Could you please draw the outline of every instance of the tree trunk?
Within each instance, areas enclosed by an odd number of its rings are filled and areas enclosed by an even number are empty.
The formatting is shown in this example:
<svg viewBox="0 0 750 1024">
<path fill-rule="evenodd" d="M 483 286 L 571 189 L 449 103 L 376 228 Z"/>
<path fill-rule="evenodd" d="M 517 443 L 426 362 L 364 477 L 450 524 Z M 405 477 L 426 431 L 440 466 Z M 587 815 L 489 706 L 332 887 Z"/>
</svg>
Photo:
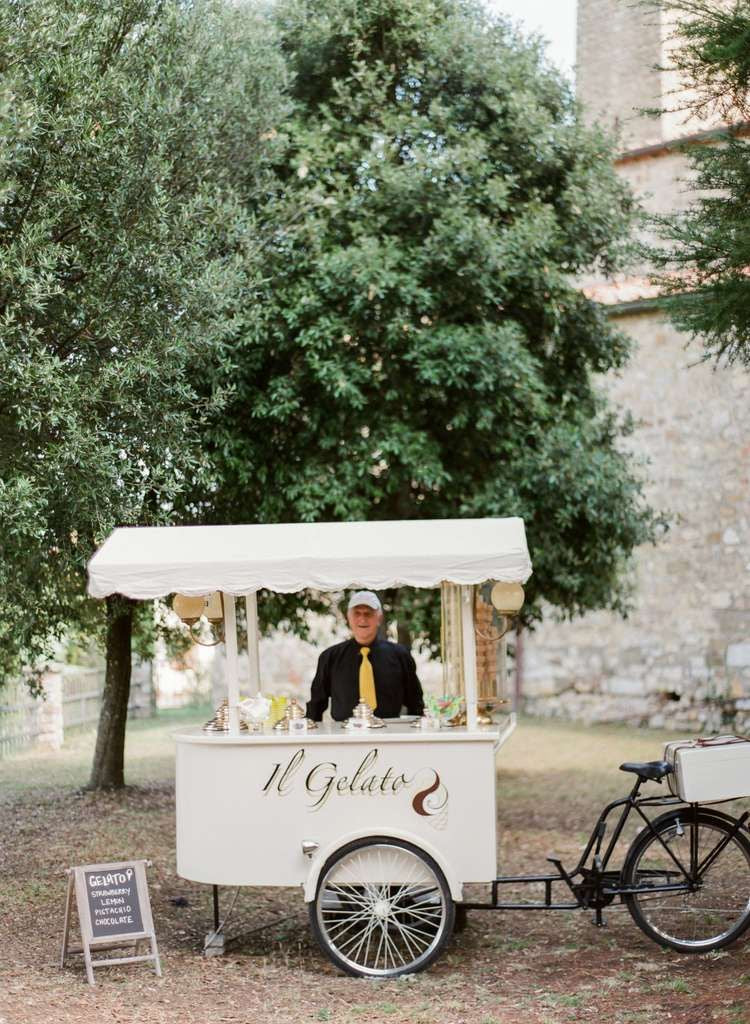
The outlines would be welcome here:
<svg viewBox="0 0 750 1024">
<path fill-rule="evenodd" d="M 391 624 L 395 623 L 398 643 L 405 645 L 411 651 L 412 638 L 410 626 L 404 615 L 401 601 L 399 588 L 389 588 L 381 593 L 382 600 L 390 609 Z M 381 630 L 381 637 L 385 637 L 386 625 L 385 621 Z"/>
<path fill-rule="evenodd" d="M 124 786 L 124 751 L 127 713 L 131 681 L 131 645 L 133 614 L 133 601 L 114 594 L 107 599 L 106 674 L 93 763 L 89 789 L 105 789 L 120 788 Z"/>
<path fill-rule="evenodd" d="M 408 624 L 400 618 L 397 621 L 397 637 L 398 643 L 402 644 L 411 650 L 412 640 L 411 630 Z"/>
</svg>

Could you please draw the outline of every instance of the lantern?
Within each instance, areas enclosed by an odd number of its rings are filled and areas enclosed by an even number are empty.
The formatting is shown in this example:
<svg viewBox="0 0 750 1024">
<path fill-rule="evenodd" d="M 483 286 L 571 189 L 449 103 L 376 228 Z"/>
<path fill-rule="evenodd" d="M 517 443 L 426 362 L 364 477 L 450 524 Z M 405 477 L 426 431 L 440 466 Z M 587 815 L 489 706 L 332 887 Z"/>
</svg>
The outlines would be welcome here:
<svg viewBox="0 0 750 1024">
<path fill-rule="evenodd" d="M 203 646 L 215 646 L 222 642 L 224 634 L 223 625 L 224 616 L 223 597 L 219 590 L 206 595 L 190 596 L 177 593 L 172 602 L 173 610 L 189 628 L 192 640 Z M 196 632 L 195 626 L 200 624 L 201 619 L 206 619 L 212 628 L 212 638 L 208 641 L 201 638 L 200 632 Z"/>
</svg>

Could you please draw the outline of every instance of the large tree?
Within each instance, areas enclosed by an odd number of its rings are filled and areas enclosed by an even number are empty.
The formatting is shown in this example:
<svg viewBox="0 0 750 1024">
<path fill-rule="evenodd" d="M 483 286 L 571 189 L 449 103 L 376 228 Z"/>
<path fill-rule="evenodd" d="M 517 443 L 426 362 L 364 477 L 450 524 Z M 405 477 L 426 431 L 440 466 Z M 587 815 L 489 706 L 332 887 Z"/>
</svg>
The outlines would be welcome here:
<svg viewBox="0 0 750 1024">
<path fill-rule="evenodd" d="M 95 786 L 121 786 L 134 605 L 126 599 L 111 597 L 104 608 L 85 599 L 85 562 L 115 526 L 189 521 L 200 513 L 187 500 L 200 491 L 205 469 L 200 440 L 203 423 L 222 406 L 221 393 L 196 387 L 203 365 L 220 362 L 232 333 L 235 312 L 255 274 L 261 246 L 251 211 L 263 179 L 283 96 L 283 65 L 263 23 L 246 8 L 211 0 L 127 0 L 106 6 L 94 0 L 25 0 L 0 5 L 0 488 L 0 668 L 6 677 L 46 656 L 66 629 L 99 630 L 107 645 L 106 682 L 91 784 Z"/>
<path fill-rule="evenodd" d="M 658 219 L 664 246 L 649 254 L 662 271 L 666 308 L 677 328 L 703 340 L 706 359 L 750 366 L 750 141 L 746 138 L 750 113 L 750 7 L 739 0 L 728 4 L 722 0 L 687 0 L 662 4 L 673 16 L 673 47 L 670 51 L 670 63 L 677 72 L 683 87 L 669 101 L 683 112 L 723 126 L 711 144 L 691 145 L 686 150 L 693 173 L 685 186 L 693 198 L 684 212 Z"/>
<path fill-rule="evenodd" d="M 568 614 L 626 605 L 625 566 L 634 548 L 653 536 L 654 517 L 642 500 L 639 471 L 620 443 L 626 426 L 601 393 L 597 378 L 627 361 L 627 341 L 578 289 L 575 278 L 594 264 L 611 272 L 623 261 L 632 201 L 612 171 L 610 142 L 584 125 L 568 83 L 546 62 L 541 48 L 464 0 L 291 0 L 276 6 L 277 24 L 292 73 L 295 109 L 286 126 L 274 216 L 289 225 L 266 251 L 266 280 L 253 296 L 233 349 L 231 412 L 207 436 L 221 483 L 213 513 L 220 520 L 264 521 L 512 515 L 524 516 L 535 561 L 526 615 L 539 616 L 543 598 Z"/>
</svg>

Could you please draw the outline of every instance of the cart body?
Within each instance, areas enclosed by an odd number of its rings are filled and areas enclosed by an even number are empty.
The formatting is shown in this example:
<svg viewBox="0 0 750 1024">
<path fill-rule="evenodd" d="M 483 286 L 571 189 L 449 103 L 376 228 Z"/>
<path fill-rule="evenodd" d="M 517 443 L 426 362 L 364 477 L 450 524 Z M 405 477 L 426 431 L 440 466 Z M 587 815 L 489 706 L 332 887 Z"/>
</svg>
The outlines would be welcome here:
<svg viewBox="0 0 750 1024">
<path fill-rule="evenodd" d="M 499 740 L 497 728 L 483 727 L 472 732 L 463 727 L 427 732 L 403 723 L 389 724 L 385 729 L 349 732 L 335 722 L 300 736 L 277 734 L 229 736 L 189 728 L 176 735 L 177 873 L 193 881 L 219 885 L 304 886 L 306 900 L 313 900 L 319 869 L 336 849 L 361 836 L 386 835 L 409 841 L 429 853 L 443 870 L 454 900 L 461 901 L 463 883 L 492 881 L 496 876 L 495 751 Z M 382 883 L 399 881 L 382 877 Z"/>
</svg>

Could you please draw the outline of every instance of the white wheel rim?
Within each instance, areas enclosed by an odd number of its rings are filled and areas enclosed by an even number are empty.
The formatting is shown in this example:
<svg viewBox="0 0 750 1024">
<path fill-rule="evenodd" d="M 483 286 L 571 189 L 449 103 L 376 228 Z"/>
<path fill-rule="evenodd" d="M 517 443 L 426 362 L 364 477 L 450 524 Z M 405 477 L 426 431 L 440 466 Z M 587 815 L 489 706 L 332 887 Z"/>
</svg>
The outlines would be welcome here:
<svg viewBox="0 0 750 1024">
<path fill-rule="evenodd" d="M 417 970 L 441 941 L 446 923 L 446 904 L 440 880 L 429 864 L 414 851 L 384 842 L 350 851 L 333 864 L 322 879 L 317 896 L 317 919 L 323 939 L 337 957 L 358 973 L 376 976 L 384 976 Z"/>
</svg>

